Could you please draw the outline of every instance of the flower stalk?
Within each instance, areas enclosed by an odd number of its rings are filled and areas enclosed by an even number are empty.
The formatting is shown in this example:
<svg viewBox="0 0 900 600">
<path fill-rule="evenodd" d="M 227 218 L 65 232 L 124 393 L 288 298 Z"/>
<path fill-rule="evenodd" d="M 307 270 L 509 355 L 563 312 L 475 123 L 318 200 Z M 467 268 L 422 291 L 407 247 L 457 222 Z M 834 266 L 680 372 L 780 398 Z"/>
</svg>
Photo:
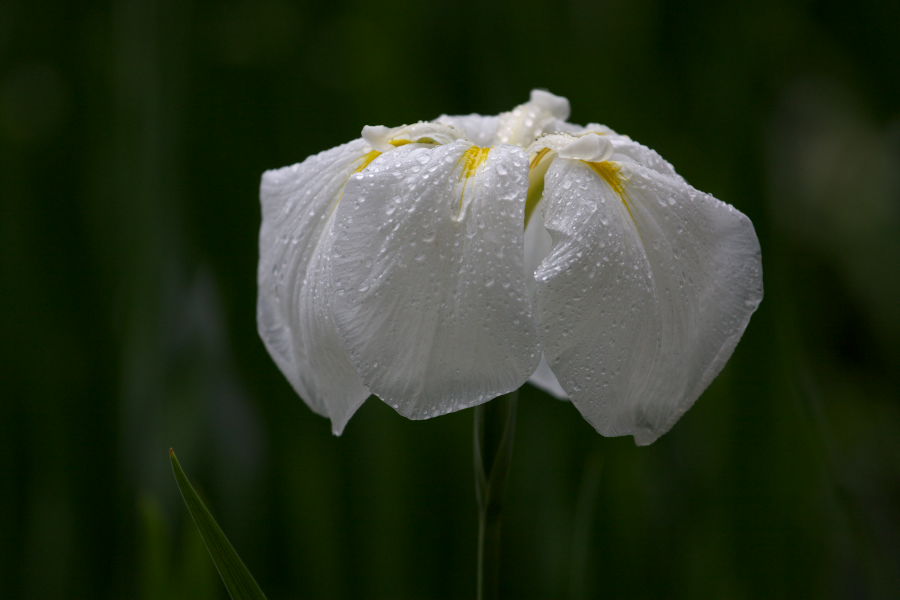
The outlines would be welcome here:
<svg viewBox="0 0 900 600">
<path fill-rule="evenodd" d="M 494 600 L 499 598 L 499 584 L 501 537 L 501 520 L 504 492 L 511 462 L 516 420 L 517 391 L 476 407 L 474 414 L 474 458 L 476 498 L 479 512 L 477 567 L 477 600 Z"/>
</svg>

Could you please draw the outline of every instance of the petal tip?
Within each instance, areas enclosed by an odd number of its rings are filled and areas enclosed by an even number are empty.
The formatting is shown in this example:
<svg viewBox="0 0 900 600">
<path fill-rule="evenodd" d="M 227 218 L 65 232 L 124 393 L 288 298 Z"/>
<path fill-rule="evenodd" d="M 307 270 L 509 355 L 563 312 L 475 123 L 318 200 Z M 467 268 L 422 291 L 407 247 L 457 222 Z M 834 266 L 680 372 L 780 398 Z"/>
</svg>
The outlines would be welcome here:
<svg viewBox="0 0 900 600">
<path fill-rule="evenodd" d="M 569 117 L 570 111 L 570 104 L 567 98 L 555 95 L 546 90 L 534 89 L 530 95 L 530 102 L 545 110 L 558 119 L 564 121 Z"/>
<path fill-rule="evenodd" d="M 388 140 L 392 130 L 386 126 L 380 125 L 375 126 L 365 125 L 361 132 L 361 137 L 375 150 L 382 152 L 389 150 L 391 147 Z"/>
</svg>

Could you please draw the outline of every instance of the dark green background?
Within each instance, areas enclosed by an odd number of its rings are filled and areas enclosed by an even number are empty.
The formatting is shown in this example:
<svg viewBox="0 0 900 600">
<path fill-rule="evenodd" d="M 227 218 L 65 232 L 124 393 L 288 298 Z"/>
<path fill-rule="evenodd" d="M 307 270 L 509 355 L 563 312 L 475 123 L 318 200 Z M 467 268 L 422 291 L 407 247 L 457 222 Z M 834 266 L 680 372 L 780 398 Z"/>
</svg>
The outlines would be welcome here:
<svg viewBox="0 0 900 600">
<path fill-rule="evenodd" d="M 528 388 L 523 394 L 505 526 L 504 589 L 507 598 L 889 598 L 900 589 L 900 284 L 900 51 L 897 4 L 886 1 L 811 2 L 760 0 L 742 8 L 713 0 L 462 3 L 449 1 L 339 2 L 125 0 L 93 3 L 8 0 L 0 4 L 0 324 L 2 331 L 0 422 L 0 598 L 220 598 L 225 595 L 177 494 L 166 455 L 172 445 L 270 598 L 468 598 L 474 594 L 476 520 L 471 465 L 471 411 L 413 423 L 371 398 L 339 438 L 291 392 L 255 335 L 259 174 L 356 137 L 364 124 L 395 125 L 448 113 L 498 113 L 524 101 L 533 86 L 569 97 L 575 122 L 600 121 L 662 152 L 692 184 L 736 206 L 755 222 L 763 250 L 766 297 L 726 370 L 673 430 L 649 448 L 598 436 L 573 408 Z"/>
</svg>

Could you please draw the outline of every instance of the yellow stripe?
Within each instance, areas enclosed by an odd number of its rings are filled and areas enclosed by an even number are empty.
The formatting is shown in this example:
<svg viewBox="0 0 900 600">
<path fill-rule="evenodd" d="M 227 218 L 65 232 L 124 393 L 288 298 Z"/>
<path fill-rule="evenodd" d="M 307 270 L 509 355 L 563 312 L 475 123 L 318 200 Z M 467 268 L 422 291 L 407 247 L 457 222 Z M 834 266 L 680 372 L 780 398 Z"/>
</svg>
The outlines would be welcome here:
<svg viewBox="0 0 900 600">
<path fill-rule="evenodd" d="M 534 211 L 542 198 L 544 187 L 544 179 L 550 164 L 551 160 L 547 160 L 545 164 L 541 164 L 550 151 L 550 148 L 542 148 L 531 161 L 529 173 L 529 185 L 526 198 L 524 225 L 526 229 Z"/>
<path fill-rule="evenodd" d="M 373 150 L 363 156 L 361 165 L 353 173 L 357 173 L 361 172 L 369 166 L 369 164 L 382 154 L 380 151 Z"/>
<path fill-rule="evenodd" d="M 531 165 L 530 163 L 530 168 L 533 169 L 537 166 L 544 157 L 551 149 L 545 147 L 538 152 L 532 160 Z"/>
<path fill-rule="evenodd" d="M 490 148 L 484 148 L 476 146 L 471 146 L 464 154 L 461 159 L 464 164 L 463 173 L 464 177 L 469 178 L 473 176 L 481 165 L 485 162 L 490 152 Z"/>
<path fill-rule="evenodd" d="M 423 144 L 428 144 L 435 145 L 439 143 L 430 137 L 422 137 L 414 141 L 407 139 L 398 139 L 389 141 L 388 143 L 395 147 L 400 147 L 405 145 L 414 143 Z"/>
<path fill-rule="evenodd" d="M 486 160 L 490 152 L 490 148 L 484 148 L 476 146 L 472 146 L 459 158 L 463 168 L 463 179 L 459 202 L 459 213 L 462 213 L 464 205 L 464 200 L 468 179 L 474 176 L 476 172 Z"/>
<path fill-rule="evenodd" d="M 621 174 L 621 166 L 615 162 L 609 161 L 596 162 L 582 161 L 598 174 L 617 193 L 632 219 L 634 219 L 625 188 L 625 181 Z"/>
</svg>

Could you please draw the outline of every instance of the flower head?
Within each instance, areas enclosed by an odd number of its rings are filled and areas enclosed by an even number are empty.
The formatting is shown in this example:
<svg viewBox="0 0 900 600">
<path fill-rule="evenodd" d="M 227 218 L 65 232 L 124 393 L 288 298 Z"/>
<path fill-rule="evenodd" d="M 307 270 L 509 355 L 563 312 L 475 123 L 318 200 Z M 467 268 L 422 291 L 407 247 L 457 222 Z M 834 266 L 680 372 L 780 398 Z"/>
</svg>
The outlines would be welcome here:
<svg viewBox="0 0 900 600">
<path fill-rule="evenodd" d="M 336 435 L 370 394 L 375 394 L 407 418 L 421 419 L 467 408 L 514 390 L 528 381 L 571 403 L 603 435 L 633 435 L 638 444 L 649 444 L 669 429 L 723 368 L 762 297 L 760 249 L 751 221 L 739 211 L 692 187 L 656 152 L 599 124 L 568 124 L 569 101 L 538 89 L 525 104 L 498 116 L 449 116 L 396 128 L 364 127 L 361 138 L 262 175 L 258 326 L 266 348 L 299 395 L 317 412 L 330 418 Z"/>
</svg>

